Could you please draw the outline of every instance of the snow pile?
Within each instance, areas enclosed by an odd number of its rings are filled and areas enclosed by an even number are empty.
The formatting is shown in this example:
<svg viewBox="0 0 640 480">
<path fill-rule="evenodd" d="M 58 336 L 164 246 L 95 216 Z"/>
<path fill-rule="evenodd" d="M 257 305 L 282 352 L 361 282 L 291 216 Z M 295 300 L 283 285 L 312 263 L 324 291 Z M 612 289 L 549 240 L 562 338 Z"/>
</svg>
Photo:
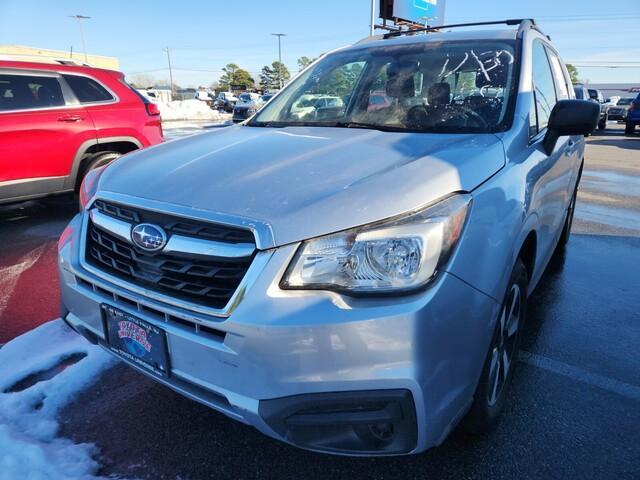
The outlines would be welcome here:
<svg viewBox="0 0 640 480">
<path fill-rule="evenodd" d="M 222 122 L 230 118 L 230 114 L 223 114 L 210 108 L 205 102 L 194 99 L 166 102 L 157 102 L 163 121 L 186 120 L 206 120 Z"/>
<path fill-rule="evenodd" d="M 57 437 L 58 424 L 55 415 L 78 392 L 95 380 L 99 373 L 114 362 L 113 358 L 72 331 L 60 320 L 53 320 L 11 341 L 0 349 L 0 480 L 27 479 L 69 480 L 74 479 L 92 479 L 99 466 L 93 457 L 97 452 L 96 447 L 90 444 L 75 444 L 67 439 Z M 87 355 L 50 379 L 44 379 L 21 391 L 7 392 L 30 375 L 51 369 L 67 358 L 79 355 Z"/>
</svg>

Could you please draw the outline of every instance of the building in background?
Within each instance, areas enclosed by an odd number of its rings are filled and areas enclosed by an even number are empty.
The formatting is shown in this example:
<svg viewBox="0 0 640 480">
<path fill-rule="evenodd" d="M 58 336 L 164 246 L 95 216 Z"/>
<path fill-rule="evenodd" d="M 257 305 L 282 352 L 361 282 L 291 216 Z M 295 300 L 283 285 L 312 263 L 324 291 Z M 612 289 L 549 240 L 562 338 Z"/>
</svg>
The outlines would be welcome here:
<svg viewBox="0 0 640 480">
<path fill-rule="evenodd" d="M 610 83 L 606 84 L 600 83 L 589 83 L 584 85 L 588 88 L 601 90 L 605 98 L 609 98 L 614 96 L 625 97 L 636 97 L 640 91 L 640 82 L 633 84 L 618 84 Z"/>
<path fill-rule="evenodd" d="M 85 56 L 84 52 L 76 51 L 67 51 L 47 49 L 15 45 L 0 45 L 0 59 L 5 60 L 44 61 L 67 61 L 71 60 L 79 64 L 88 63 L 90 66 L 114 70 L 119 70 L 119 62 L 118 58 L 88 54 L 86 55 L 87 62 L 85 62 Z"/>
</svg>

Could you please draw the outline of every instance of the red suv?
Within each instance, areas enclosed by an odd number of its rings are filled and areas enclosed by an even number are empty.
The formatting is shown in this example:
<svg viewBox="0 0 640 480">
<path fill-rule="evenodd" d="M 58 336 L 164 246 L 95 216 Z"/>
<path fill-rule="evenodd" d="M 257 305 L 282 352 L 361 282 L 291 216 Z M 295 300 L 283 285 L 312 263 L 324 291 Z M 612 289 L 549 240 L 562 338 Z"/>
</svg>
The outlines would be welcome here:
<svg viewBox="0 0 640 480">
<path fill-rule="evenodd" d="M 0 203 L 27 199 L 61 192 L 77 190 L 83 177 L 89 170 L 105 164 L 128 152 L 158 143 L 164 139 L 158 108 L 125 83 L 123 74 L 116 71 L 57 63 L 36 63 L 17 61 L 0 61 Z"/>
</svg>

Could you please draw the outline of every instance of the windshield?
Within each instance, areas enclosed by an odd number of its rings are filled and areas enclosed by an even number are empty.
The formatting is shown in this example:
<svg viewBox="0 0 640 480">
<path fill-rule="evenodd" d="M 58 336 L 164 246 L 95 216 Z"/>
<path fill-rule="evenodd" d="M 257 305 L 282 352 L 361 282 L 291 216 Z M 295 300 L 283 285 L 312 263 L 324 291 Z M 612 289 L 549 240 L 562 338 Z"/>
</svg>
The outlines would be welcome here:
<svg viewBox="0 0 640 480">
<path fill-rule="evenodd" d="M 615 104 L 618 105 L 630 105 L 633 100 L 633 98 L 622 98 Z"/>
<path fill-rule="evenodd" d="M 514 44 L 510 42 L 461 41 L 457 42 L 434 42 L 367 48 L 335 53 L 322 59 L 290 84 L 249 123 L 253 126 L 334 126 L 449 133 L 488 132 L 502 130 L 509 121 L 507 113 L 512 96 L 515 60 Z"/>
</svg>

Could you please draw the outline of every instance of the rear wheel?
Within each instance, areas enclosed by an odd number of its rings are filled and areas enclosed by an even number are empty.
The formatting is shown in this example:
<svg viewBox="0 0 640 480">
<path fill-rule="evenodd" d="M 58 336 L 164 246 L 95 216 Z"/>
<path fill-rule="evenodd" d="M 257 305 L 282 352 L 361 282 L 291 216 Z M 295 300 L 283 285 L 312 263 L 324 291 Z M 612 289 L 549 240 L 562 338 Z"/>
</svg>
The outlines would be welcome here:
<svg viewBox="0 0 640 480">
<path fill-rule="evenodd" d="M 511 383 L 518 356 L 521 332 L 525 320 L 527 296 L 528 278 L 527 272 L 522 260 L 518 259 L 513 269 L 488 352 L 484 364 L 480 379 L 474 395 L 474 400 L 465 420 L 465 427 L 473 433 L 477 433 L 489 430 L 494 427 L 507 400 L 508 388 Z"/>
</svg>

